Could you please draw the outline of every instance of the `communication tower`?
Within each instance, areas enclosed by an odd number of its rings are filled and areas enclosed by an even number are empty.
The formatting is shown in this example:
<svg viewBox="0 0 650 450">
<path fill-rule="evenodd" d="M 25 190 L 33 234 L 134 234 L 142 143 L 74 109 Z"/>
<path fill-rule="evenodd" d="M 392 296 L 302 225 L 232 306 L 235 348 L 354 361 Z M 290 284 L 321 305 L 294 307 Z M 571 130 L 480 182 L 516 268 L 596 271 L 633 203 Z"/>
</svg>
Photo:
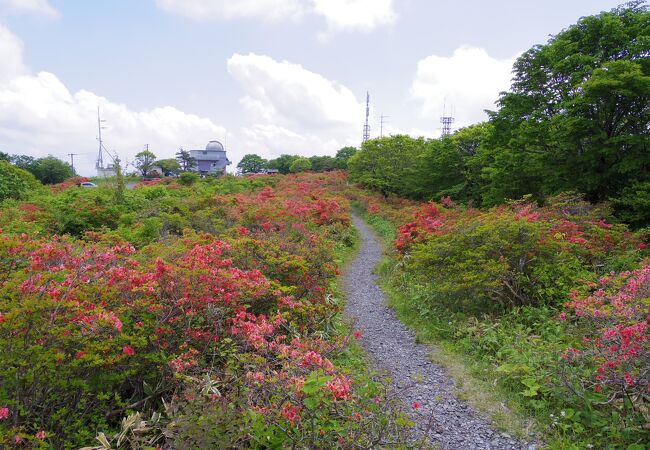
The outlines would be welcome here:
<svg viewBox="0 0 650 450">
<path fill-rule="evenodd" d="M 446 115 L 446 103 L 443 107 L 443 114 L 441 118 L 440 117 L 440 121 L 442 125 L 442 134 L 443 136 L 450 135 L 451 133 L 451 126 L 455 120 L 452 112 L 452 115 Z"/>
<path fill-rule="evenodd" d="M 365 124 L 363 128 L 363 142 L 366 142 L 370 137 L 369 115 L 369 92 L 367 91 L 366 105 L 366 109 Z"/>
</svg>

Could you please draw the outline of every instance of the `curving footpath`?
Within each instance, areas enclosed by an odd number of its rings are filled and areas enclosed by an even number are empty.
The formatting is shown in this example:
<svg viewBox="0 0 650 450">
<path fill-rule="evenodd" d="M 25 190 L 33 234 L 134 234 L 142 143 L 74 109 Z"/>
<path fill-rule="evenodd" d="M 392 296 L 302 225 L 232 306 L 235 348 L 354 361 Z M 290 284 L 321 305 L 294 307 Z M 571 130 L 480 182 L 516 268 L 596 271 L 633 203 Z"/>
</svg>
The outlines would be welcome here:
<svg viewBox="0 0 650 450">
<path fill-rule="evenodd" d="M 404 402 L 409 408 L 416 401 L 422 406 L 410 413 L 415 423 L 415 437 L 419 438 L 426 434 L 431 444 L 450 450 L 467 449 L 518 449 L 533 450 L 537 447 L 533 444 L 524 444 L 507 434 L 495 430 L 487 419 L 481 416 L 469 406 L 454 396 L 454 382 L 446 373 L 444 369 L 429 360 L 427 347 L 416 343 L 414 333 L 406 328 L 386 304 L 384 295 L 377 283 L 373 270 L 382 257 L 382 248 L 376 236 L 357 215 L 353 213 L 353 221 L 361 236 L 360 252 L 348 268 L 344 278 L 347 296 L 346 313 L 356 320 L 355 328 L 362 332 L 361 342 L 364 349 L 371 357 L 376 369 L 387 373 Z"/>
</svg>

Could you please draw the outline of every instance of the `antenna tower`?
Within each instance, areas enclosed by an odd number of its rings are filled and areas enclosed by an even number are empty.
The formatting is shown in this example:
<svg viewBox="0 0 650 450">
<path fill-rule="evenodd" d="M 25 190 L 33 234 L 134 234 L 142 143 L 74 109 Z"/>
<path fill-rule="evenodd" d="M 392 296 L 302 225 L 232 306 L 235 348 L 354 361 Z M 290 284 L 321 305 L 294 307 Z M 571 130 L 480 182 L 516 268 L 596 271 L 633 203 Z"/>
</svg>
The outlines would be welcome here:
<svg viewBox="0 0 650 450">
<path fill-rule="evenodd" d="M 383 137 L 383 130 L 384 124 L 388 121 L 384 120 L 390 117 L 390 116 L 385 115 L 382 113 L 380 117 L 380 137 Z"/>
<path fill-rule="evenodd" d="M 448 116 L 446 114 L 446 104 L 444 104 L 443 107 L 443 114 L 441 118 L 440 117 L 440 121 L 442 124 L 442 134 L 443 136 L 450 135 L 451 133 L 451 126 L 455 119 L 452 115 Z"/>
<path fill-rule="evenodd" d="M 102 134 L 101 130 L 105 128 L 102 124 L 106 120 L 102 120 L 100 116 L 100 110 L 98 105 L 97 110 L 98 130 L 98 134 L 99 148 L 98 157 L 96 163 L 96 169 L 104 169 L 103 152 L 104 147 L 102 139 Z"/>
<path fill-rule="evenodd" d="M 366 111 L 365 124 L 363 128 L 363 142 L 366 142 L 370 137 L 369 115 L 369 93 L 367 90 L 366 107 Z"/>
</svg>

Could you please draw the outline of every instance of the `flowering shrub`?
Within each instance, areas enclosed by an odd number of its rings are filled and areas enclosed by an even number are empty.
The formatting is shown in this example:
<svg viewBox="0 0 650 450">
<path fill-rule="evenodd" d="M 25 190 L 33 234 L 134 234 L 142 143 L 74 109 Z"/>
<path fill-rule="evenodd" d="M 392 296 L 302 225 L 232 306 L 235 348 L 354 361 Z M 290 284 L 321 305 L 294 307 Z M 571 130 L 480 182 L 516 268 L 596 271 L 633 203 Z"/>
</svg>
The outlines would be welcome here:
<svg viewBox="0 0 650 450">
<path fill-rule="evenodd" d="M 596 392 L 604 392 L 611 397 L 632 399 L 631 405 L 639 406 L 650 390 L 650 331 L 648 324 L 650 317 L 650 306 L 648 302 L 650 295 L 650 266 L 646 265 L 640 269 L 602 277 L 596 289 L 588 295 L 573 291 L 571 301 L 566 305 L 578 321 L 587 325 L 582 350 L 571 349 L 564 355 L 567 360 L 589 360 L 596 368 L 591 385 Z M 561 319 L 567 320 L 566 314 Z"/>
<path fill-rule="evenodd" d="M 559 197 L 550 201 L 550 206 L 542 207 L 524 201 L 483 211 L 457 208 L 449 199 L 445 199 L 446 206 L 429 203 L 422 205 L 414 216 L 414 220 L 399 227 L 395 247 L 405 257 L 406 263 L 414 273 L 419 273 L 430 282 L 438 300 L 454 302 L 459 308 L 469 311 L 486 311 L 526 305 L 549 304 L 561 304 L 575 283 L 581 280 L 594 280 L 597 273 L 609 265 L 615 267 L 618 260 L 638 257 L 639 247 L 642 243 L 639 236 L 629 232 L 625 226 L 607 223 L 600 215 L 601 211 L 577 200 Z"/>
<path fill-rule="evenodd" d="M 113 204 L 102 187 L 90 192 L 69 188 L 15 207 L 30 233 L 0 232 L 0 349 L 4 363 L 0 369 L 0 445 L 36 446 L 41 441 L 57 448 L 91 443 L 97 429 L 112 432 L 126 413 L 137 409 L 146 414 L 161 410 L 164 399 L 171 408 L 165 418 L 158 416 L 156 442 L 192 443 L 206 435 L 192 430 L 196 412 L 215 414 L 215 424 L 214 443 L 251 447 L 261 435 L 279 443 L 289 440 L 301 446 L 330 441 L 333 446 L 354 447 L 358 441 L 375 442 L 383 431 L 368 423 L 383 424 L 381 406 L 370 399 L 381 398 L 380 388 L 371 381 L 358 382 L 335 366 L 332 358 L 344 350 L 348 341 L 333 331 L 340 304 L 331 299 L 330 283 L 339 272 L 334 255 L 335 244 L 351 244 L 344 174 L 306 174 L 273 180 L 205 181 L 192 188 L 162 183 L 127 192 L 124 205 Z M 0 222 L 14 227 L 15 220 L 0 213 Z M 141 230 L 144 222 L 158 224 Z M 62 235 L 50 235 L 48 231 L 64 231 Z"/>
<path fill-rule="evenodd" d="M 647 265 L 647 232 L 632 232 L 623 224 L 610 222 L 608 209 L 602 205 L 590 205 L 571 192 L 548 199 L 543 207 L 525 200 L 485 210 L 465 208 L 449 200 L 399 207 L 395 198 L 386 201 L 363 192 L 352 195 L 367 213 L 386 219 L 394 225 L 395 260 L 387 283 L 399 313 L 426 335 L 434 336 L 464 356 L 470 356 L 486 380 L 509 390 L 519 403 L 547 426 L 551 442 L 561 449 L 567 446 L 640 448 L 647 439 L 649 350 L 648 337 L 650 269 Z"/>
</svg>

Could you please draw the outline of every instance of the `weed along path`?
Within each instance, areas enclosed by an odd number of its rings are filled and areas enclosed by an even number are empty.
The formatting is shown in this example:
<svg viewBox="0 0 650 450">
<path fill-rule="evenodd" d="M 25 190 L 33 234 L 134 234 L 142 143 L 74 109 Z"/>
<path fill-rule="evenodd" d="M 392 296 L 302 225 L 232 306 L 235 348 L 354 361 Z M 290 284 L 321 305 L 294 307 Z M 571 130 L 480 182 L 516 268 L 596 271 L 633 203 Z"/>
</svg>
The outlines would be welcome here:
<svg viewBox="0 0 650 450">
<path fill-rule="evenodd" d="M 523 444 L 507 434 L 495 430 L 487 420 L 454 396 L 454 383 L 442 368 L 429 360 L 427 347 L 416 343 L 414 333 L 406 328 L 386 304 L 384 295 L 377 283 L 373 270 L 382 257 L 382 249 L 377 237 L 357 215 L 353 215 L 353 221 L 360 233 L 361 241 L 359 254 L 349 266 L 345 275 L 347 296 L 346 313 L 357 320 L 355 328 L 362 332 L 361 343 L 365 350 L 371 357 L 376 369 L 387 372 L 405 405 L 411 411 L 411 417 L 416 424 L 415 433 L 418 438 L 426 434 L 431 443 L 445 449 L 527 449 L 536 449 L 535 445 Z"/>
</svg>

